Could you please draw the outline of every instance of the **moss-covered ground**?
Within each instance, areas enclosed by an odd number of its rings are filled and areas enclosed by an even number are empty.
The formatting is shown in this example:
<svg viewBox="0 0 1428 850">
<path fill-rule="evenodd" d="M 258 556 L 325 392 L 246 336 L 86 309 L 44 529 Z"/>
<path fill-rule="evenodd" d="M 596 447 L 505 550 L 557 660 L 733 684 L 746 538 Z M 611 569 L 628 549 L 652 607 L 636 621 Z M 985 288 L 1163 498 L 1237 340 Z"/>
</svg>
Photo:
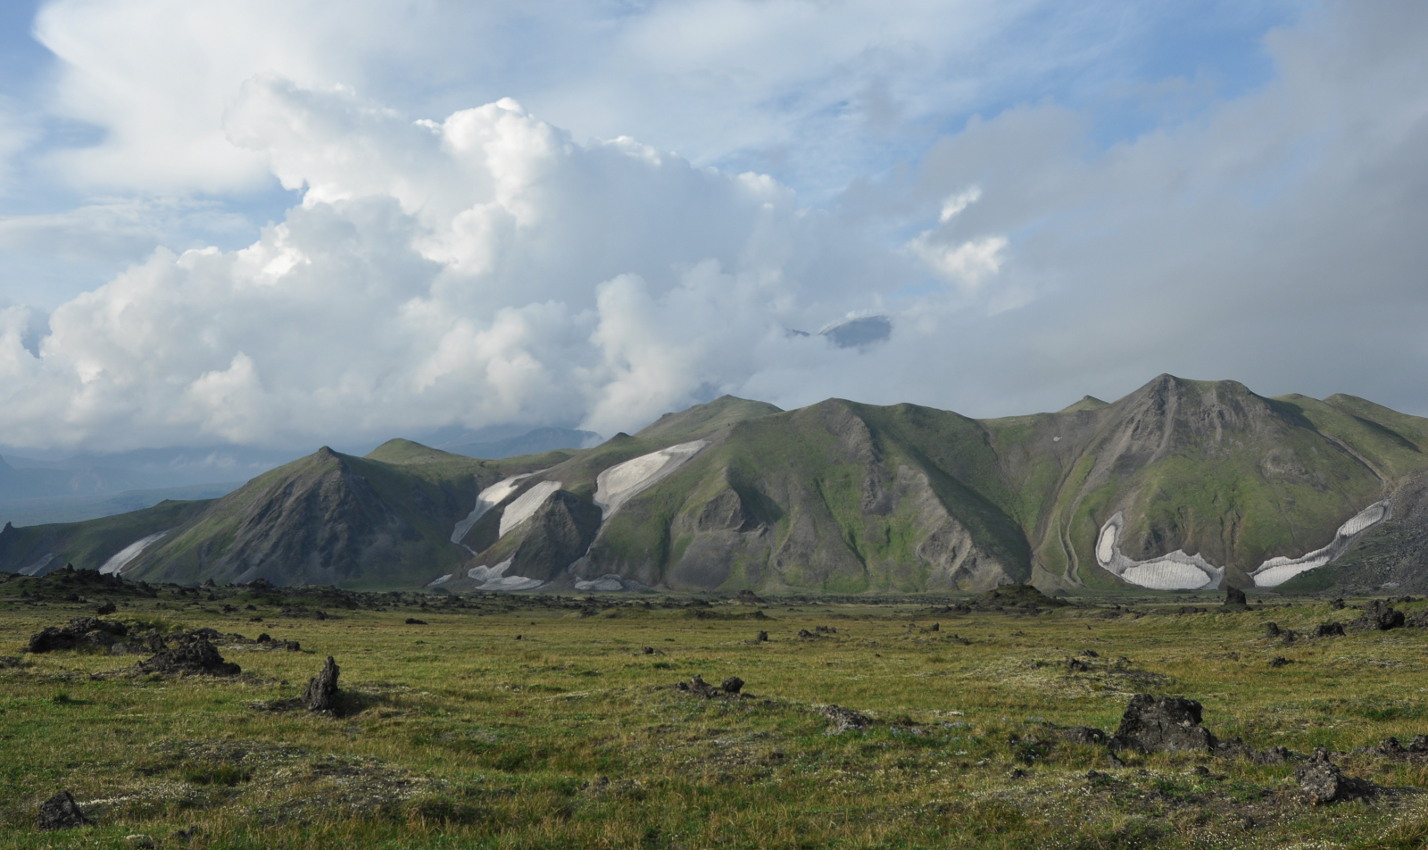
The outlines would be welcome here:
<svg viewBox="0 0 1428 850">
<path fill-rule="evenodd" d="M 1409 628 L 1285 642 L 1267 635 L 1267 622 L 1302 632 L 1358 614 L 1320 601 L 1253 600 L 1249 610 L 1233 613 L 1208 596 L 1086 602 L 1035 611 L 965 609 L 951 598 L 703 600 L 655 596 L 469 597 L 294 594 L 239 588 L 161 589 L 110 596 L 100 589 L 59 592 L 37 579 L 0 581 L 0 723 L 0 847 L 382 848 L 574 847 L 1421 847 L 1428 839 L 1428 757 L 1384 755 L 1373 748 L 1386 738 L 1428 734 L 1428 629 Z M 1142 754 L 1069 741 L 1056 727 L 1085 725 L 1113 732 L 1131 694 L 1184 695 L 1203 703 L 1205 725 L 1222 739 L 1239 737 L 1254 750 L 1329 748 L 1346 774 L 1366 778 L 1384 789 L 1371 801 L 1312 806 L 1300 796 L 1293 762 L 1269 764 L 1205 754 Z M 167 631 L 201 628 L 301 643 L 301 651 L 261 650 L 248 643 L 218 641 L 223 655 L 244 668 L 238 678 L 166 678 L 128 673 L 138 658 L 95 651 L 24 652 L 30 634 L 94 612 L 109 597 L 119 606 L 108 618 Z M 342 717 L 271 709 L 300 692 L 330 654 L 341 667 Z M 52 833 L 33 830 L 39 802 L 67 788 L 94 824 Z M 742 698 L 704 699 L 674 687 L 698 675 L 714 685 L 733 675 L 745 681 Z M 820 708 L 832 703 L 873 717 L 870 728 L 834 733 Z M 1394 603 L 1409 614 L 1426 603 Z"/>
</svg>

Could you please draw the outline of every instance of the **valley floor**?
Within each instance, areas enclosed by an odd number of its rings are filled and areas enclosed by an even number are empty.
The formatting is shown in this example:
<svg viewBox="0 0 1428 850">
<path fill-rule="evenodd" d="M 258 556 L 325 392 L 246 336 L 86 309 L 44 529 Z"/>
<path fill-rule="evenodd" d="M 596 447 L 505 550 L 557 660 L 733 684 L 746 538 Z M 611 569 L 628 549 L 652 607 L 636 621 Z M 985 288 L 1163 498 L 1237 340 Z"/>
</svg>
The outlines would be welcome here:
<svg viewBox="0 0 1428 850">
<path fill-rule="evenodd" d="M 0 844 L 7 847 L 388 848 L 543 847 L 1421 847 L 1428 837 L 1428 755 L 1409 743 L 1428 728 L 1428 630 L 1412 623 L 1428 602 L 1394 600 L 1409 626 L 1312 638 L 1317 625 L 1334 621 L 1352 626 L 1362 602 L 1252 600 L 1249 610 L 1227 610 L 1216 597 L 1099 601 L 1024 609 L 966 606 L 958 599 L 701 601 L 657 596 L 465 597 L 287 592 L 257 588 L 141 589 L 122 583 L 66 585 L 63 578 L 0 577 Z M 32 634 L 83 617 L 111 599 L 129 635 L 172 635 L 210 627 L 223 658 L 242 667 L 235 676 L 176 676 L 134 668 L 148 654 L 120 655 L 98 648 L 26 652 Z M 1203 704 L 1203 725 L 1222 741 L 1240 738 L 1243 748 L 1151 754 L 1099 742 L 1081 726 L 1114 733 L 1132 696 L 1139 693 L 1186 696 Z M 1373 790 L 1364 800 L 1315 804 L 1300 777 L 1310 755 L 1321 746 L 1341 772 Z M 336 712 L 317 714 L 295 704 L 329 655 L 341 668 Z M 67 789 L 91 825 L 45 832 L 35 829 L 40 803 Z"/>
</svg>

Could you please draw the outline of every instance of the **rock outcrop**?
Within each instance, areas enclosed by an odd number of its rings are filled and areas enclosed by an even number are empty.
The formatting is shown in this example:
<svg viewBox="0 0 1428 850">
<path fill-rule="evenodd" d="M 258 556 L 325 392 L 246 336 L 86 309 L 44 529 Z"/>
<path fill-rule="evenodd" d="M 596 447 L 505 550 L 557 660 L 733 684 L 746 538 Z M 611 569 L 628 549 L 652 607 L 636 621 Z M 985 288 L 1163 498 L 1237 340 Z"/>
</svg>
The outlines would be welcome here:
<svg viewBox="0 0 1428 850">
<path fill-rule="evenodd" d="M 1132 698 L 1112 739 L 1113 746 L 1127 748 L 1149 753 L 1170 751 L 1207 752 L 1213 751 L 1217 743 L 1215 736 L 1202 725 L 1202 706 L 1198 701 L 1176 696 L 1157 698 L 1147 694 L 1137 694 Z"/>
</svg>

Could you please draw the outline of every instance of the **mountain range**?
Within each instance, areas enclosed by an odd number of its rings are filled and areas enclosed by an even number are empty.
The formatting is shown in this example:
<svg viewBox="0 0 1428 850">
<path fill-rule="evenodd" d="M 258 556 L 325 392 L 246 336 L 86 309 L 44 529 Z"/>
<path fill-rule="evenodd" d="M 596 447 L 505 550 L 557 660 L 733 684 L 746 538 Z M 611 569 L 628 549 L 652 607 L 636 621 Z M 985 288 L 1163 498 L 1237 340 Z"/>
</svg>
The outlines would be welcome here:
<svg viewBox="0 0 1428 850">
<path fill-rule="evenodd" d="M 300 584 L 447 590 L 636 589 L 854 593 L 978 590 L 1010 583 L 1032 583 L 1046 591 L 1189 590 L 1234 586 L 1302 590 L 1428 587 L 1421 551 L 1428 534 L 1428 422 L 1351 396 L 1265 398 L 1232 381 L 1194 381 L 1163 375 L 1114 403 L 1088 397 L 1058 412 L 982 420 L 917 405 L 874 406 L 835 398 L 792 411 L 728 396 L 662 418 L 634 435 L 620 434 L 598 446 L 498 459 L 475 459 L 396 439 L 361 457 L 325 449 L 257 477 L 218 500 L 176 502 L 93 521 L 5 529 L 0 534 L 0 570 L 40 574 L 68 563 L 147 581 Z"/>
</svg>

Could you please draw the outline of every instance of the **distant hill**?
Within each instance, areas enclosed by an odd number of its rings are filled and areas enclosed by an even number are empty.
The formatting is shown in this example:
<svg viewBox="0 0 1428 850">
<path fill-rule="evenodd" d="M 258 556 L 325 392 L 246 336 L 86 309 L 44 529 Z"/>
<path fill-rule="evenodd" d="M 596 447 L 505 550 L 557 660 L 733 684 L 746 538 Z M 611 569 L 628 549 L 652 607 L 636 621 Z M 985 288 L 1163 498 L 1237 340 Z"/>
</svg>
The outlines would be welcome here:
<svg viewBox="0 0 1428 850">
<path fill-rule="evenodd" d="M 873 406 L 835 398 L 793 411 L 729 396 L 664 417 L 635 435 L 621 434 L 591 449 L 566 448 L 502 460 L 478 460 L 397 439 L 360 458 L 325 450 L 258 477 L 230 495 L 187 511 L 151 509 L 94 523 L 6 529 L 0 536 L 0 570 L 19 571 L 61 566 L 122 569 L 125 576 L 150 580 L 335 584 L 353 588 L 416 587 L 473 590 L 656 588 L 856 593 L 984 589 L 1029 582 L 1045 590 L 1208 589 L 1230 585 L 1313 589 L 1428 585 L 1421 562 L 1428 510 L 1428 422 L 1348 396 L 1264 398 L 1233 381 L 1192 381 L 1164 375 L 1112 403 L 1088 397 L 1058 412 L 985 420 L 914 405 Z"/>
</svg>

